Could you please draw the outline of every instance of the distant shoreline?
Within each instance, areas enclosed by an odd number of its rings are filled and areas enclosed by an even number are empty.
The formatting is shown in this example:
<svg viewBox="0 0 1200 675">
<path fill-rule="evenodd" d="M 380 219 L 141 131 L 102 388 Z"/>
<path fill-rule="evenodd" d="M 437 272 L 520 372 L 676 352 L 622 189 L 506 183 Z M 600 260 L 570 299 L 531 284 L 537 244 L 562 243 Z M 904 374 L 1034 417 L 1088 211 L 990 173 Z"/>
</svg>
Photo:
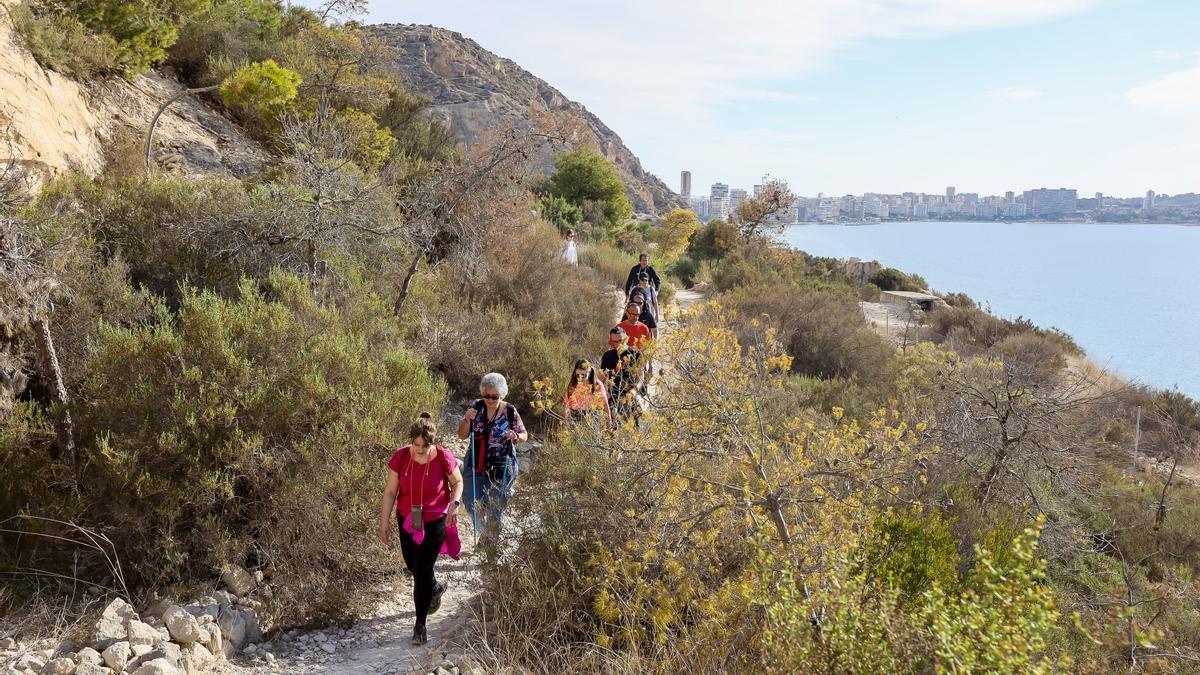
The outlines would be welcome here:
<svg viewBox="0 0 1200 675">
<path fill-rule="evenodd" d="M 1090 225 L 1172 226 L 1200 227 L 1200 222 L 1192 221 L 1099 221 L 1077 220 L 1051 220 L 1031 219 L 1009 220 L 986 220 L 925 219 L 921 220 L 848 221 L 817 222 L 807 221 L 789 223 L 787 227 L 798 226 L 812 226 L 835 225 L 853 226 L 872 225 L 896 225 L 928 223 L 993 224 L 1037 224 Z"/>
</svg>

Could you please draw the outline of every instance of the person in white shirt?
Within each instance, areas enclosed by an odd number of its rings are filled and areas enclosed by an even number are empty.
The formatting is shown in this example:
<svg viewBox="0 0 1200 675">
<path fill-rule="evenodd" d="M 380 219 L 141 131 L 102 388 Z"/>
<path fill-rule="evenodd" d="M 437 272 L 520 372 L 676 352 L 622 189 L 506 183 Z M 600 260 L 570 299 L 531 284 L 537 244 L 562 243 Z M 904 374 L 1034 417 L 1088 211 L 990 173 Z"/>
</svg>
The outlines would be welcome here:
<svg viewBox="0 0 1200 675">
<path fill-rule="evenodd" d="M 562 255 L 565 260 L 568 264 L 574 265 L 578 265 L 578 257 L 576 245 L 574 238 L 574 232 L 571 228 L 565 231 L 565 242 Z"/>
</svg>

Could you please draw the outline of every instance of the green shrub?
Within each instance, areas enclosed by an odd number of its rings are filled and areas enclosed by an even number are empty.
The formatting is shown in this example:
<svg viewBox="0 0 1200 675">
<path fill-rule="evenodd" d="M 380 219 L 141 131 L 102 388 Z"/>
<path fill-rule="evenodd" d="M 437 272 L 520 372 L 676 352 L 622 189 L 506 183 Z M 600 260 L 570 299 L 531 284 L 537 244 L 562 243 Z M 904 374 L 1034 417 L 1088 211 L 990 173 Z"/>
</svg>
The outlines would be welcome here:
<svg viewBox="0 0 1200 675">
<path fill-rule="evenodd" d="M 1010 369 L 1028 381 L 1041 384 L 1051 384 L 1066 366 L 1066 360 L 1062 346 L 1057 340 L 1034 333 L 1018 333 L 1005 338 L 995 345 L 995 350 Z"/>
<path fill-rule="evenodd" d="M 282 38 L 285 11 L 276 0 L 211 0 L 203 3 L 198 11 L 188 16 L 179 27 L 178 39 L 170 48 L 168 62 L 187 80 L 194 83 L 216 83 L 207 79 L 209 60 L 224 59 L 237 63 L 244 63 L 262 61 L 274 55 Z"/>
<path fill-rule="evenodd" d="M 197 0 L 63 0 L 61 5 L 94 32 L 111 36 L 116 44 L 116 67 L 127 77 L 132 77 L 145 71 L 166 58 L 167 51 L 177 40 L 179 23 L 195 11 L 200 4 Z"/>
<path fill-rule="evenodd" d="M 677 259 L 668 269 L 668 273 L 680 279 L 684 286 L 688 288 L 692 287 L 696 283 L 696 278 L 700 272 L 700 263 L 690 257 L 685 255 Z"/>
<path fill-rule="evenodd" d="M 129 580 L 141 590 L 210 576 L 229 562 L 265 569 L 274 579 L 276 609 L 287 623 L 353 612 L 353 601 L 365 582 L 383 573 L 388 563 L 370 545 L 384 465 L 392 450 L 405 442 L 408 425 L 418 410 L 437 408 L 445 394 L 420 361 L 400 345 L 399 326 L 389 316 L 389 303 L 376 296 L 361 297 L 343 310 L 315 303 L 306 280 L 276 272 L 259 283 L 244 281 L 234 301 L 205 292 L 186 290 L 177 317 L 160 310 L 157 324 L 130 328 L 105 328 L 93 350 L 78 426 L 87 468 L 82 488 L 90 522 L 106 528 L 123 554 Z"/>
<path fill-rule="evenodd" d="M 546 179 L 546 191 L 588 211 L 590 205 L 594 205 L 595 217 L 588 215 L 593 224 L 605 230 L 614 231 L 623 226 L 633 213 L 633 207 L 625 193 L 625 187 L 615 166 L 596 150 L 584 146 L 575 150 L 562 152 L 554 157 L 555 171 Z"/>
<path fill-rule="evenodd" d="M 999 556 L 986 548 L 977 548 L 975 568 L 964 580 L 965 591 L 960 595 L 937 585 L 928 593 L 921 614 L 928 628 L 933 644 L 932 657 L 938 671 L 1005 673 L 1052 673 L 1060 670 L 1067 664 L 1053 654 L 1052 645 L 1059 617 L 1051 588 L 1046 583 L 1046 563 L 1036 555 L 1041 519 L 1038 527 L 1028 528 L 1008 545 L 1008 554 Z"/>
<path fill-rule="evenodd" d="M 40 65 L 66 76 L 79 79 L 109 72 L 115 68 L 117 57 L 117 45 L 109 35 L 92 35 L 74 16 L 50 13 L 38 15 L 29 5 L 21 4 L 8 7 L 15 32 Z"/>
<path fill-rule="evenodd" d="M 858 295 L 859 295 L 859 299 L 865 302 L 878 302 L 880 299 L 881 289 L 872 283 L 868 282 L 859 288 Z"/>
<path fill-rule="evenodd" d="M 948 522 L 935 512 L 926 515 L 916 514 L 889 515 L 878 518 L 874 530 L 874 534 L 865 547 L 863 567 L 871 576 L 897 591 L 901 606 L 911 607 L 935 587 L 951 591 L 958 587 L 956 538 Z"/>
<path fill-rule="evenodd" d="M 893 268 L 884 268 L 871 277 L 870 282 L 884 291 L 912 291 L 917 292 L 924 291 L 926 287 L 925 281 L 919 276 L 907 274 Z"/>
<path fill-rule="evenodd" d="M 75 235 L 93 238 L 98 256 L 119 256 L 126 261 L 131 282 L 172 303 L 178 302 L 180 284 L 185 281 L 197 287 L 233 293 L 242 274 L 261 275 L 288 258 L 287 247 L 264 245 L 258 229 L 270 216 L 256 214 L 264 207 L 262 196 L 248 191 L 239 181 L 221 176 L 201 177 L 166 175 L 143 180 L 135 177 L 95 180 L 75 175 L 56 182 L 43 191 L 29 218 L 48 227 L 70 228 Z"/>
<path fill-rule="evenodd" d="M 560 196 L 546 195 L 538 201 L 538 210 L 542 218 L 558 227 L 559 231 L 577 227 L 583 222 L 583 209 Z"/>
<path fill-rule="evenodd" d="M 222 83 L 219 91 L 226 105 L 252 112 L 260 116 L 270 115 L 295 98 L 301 77 L 293 71 L 280 67 L 272 58 L 263 61 L 251 63 L 241 67 Z"/>
<path fill-rule="evenodd" d="M 971 297 L 965 293 L 959 292 L 943 294 L 942 296 L 946 303 L 952 307 L 961 308 L 975 308 L 977 305 Z"/>
</svg>

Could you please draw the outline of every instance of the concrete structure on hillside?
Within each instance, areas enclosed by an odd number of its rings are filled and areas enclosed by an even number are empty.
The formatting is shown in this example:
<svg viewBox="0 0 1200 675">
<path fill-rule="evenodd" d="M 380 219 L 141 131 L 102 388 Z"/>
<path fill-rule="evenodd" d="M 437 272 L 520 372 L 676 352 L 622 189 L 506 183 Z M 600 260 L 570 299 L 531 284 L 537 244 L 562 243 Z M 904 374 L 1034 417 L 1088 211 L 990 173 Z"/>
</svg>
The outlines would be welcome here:
<svg viewBox="0 0 1200 675">
<path fill-rule="evenodd" d="M 928 311 L 937 307 L 946 305 L 945 301 L 938 296 L 926 293 L 903 291 L 883 291 L 880 296 L 880 303 L 898 305 L 913 310 Z"/>
</svg>

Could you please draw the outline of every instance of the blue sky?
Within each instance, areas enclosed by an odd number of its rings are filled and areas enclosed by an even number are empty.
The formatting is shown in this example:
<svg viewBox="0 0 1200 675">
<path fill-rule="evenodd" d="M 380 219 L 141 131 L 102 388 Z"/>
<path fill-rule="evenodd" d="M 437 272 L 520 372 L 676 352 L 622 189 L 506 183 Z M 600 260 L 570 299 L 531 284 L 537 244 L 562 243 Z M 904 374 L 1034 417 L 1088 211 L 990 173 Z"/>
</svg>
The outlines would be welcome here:
<svg viewBox="0 0 1200 675">
<path fill-rule="evenodd" d="M 952 184 L 961 192 L 999 193 L 1036 187 L 1075 187 L 1083 194 L 1141 195 L 1148 188 L 1167 194 L 1200 189 L 1200 0 L 803 0 L 764 2 L 619 0 L 374 2 L 366 22 L 428 23 L 459 31 L 499 55 L 511 59 L 586 106 L 615 130 L 648 169 L 677 189 L 680 169 L 692 170 L 694 193 L 719 180 L 747 188 L 766 174 L 786 179 L 799 194 L 921 191 L 940 192 Z"/>
</svg>

